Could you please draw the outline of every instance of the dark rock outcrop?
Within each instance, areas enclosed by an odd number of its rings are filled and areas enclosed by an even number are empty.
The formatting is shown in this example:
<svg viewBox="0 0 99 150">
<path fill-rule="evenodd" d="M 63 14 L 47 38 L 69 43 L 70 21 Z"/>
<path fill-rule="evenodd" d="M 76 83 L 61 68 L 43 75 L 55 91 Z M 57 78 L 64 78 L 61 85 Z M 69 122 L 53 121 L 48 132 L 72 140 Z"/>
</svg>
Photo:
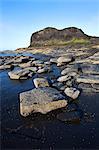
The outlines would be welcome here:
<svg viewBox="0 0 99 150">
<path fill-rule="evenodd" d="M 83 39 L 86 40 L 90 40 L 90 38 L 92 42 L 93 41 L 92 37 L 85 34 L 82 30 L 75 27 L 71 27 L 63 29 L 64 30 L 59 30 L 55 28 L 47 27 L 49 28 L 46 28 L 37 32 L 33 33 L 31 37 L 30 43 L 30 47 L 37 46 L 46 46 L 59 45 L 63 45 L 68 44 L 68 41 L 75 42 L 75 43 L 79 42 L 77 40 Z M 95 42 L 95 38 L 94 36 L 94 40 Z M 76 42 L 75 41 L 76 38 Z M 85 40 L 84 42 L 86 42 Z M 99 39 L 98 40 L 99 42 Z"/>
</svg>

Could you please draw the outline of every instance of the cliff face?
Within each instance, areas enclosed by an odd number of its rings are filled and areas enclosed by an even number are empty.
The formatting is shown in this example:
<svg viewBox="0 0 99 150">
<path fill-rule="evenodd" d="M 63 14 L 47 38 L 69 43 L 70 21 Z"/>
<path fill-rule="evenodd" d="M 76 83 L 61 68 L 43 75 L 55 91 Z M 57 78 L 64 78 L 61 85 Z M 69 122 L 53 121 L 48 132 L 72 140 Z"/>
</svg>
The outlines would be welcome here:
<svg viewBox="0 0 99 150">
<path fill-rule="evenodd" d="M 46 28 L 44 29 L 39 31 L 32 34 L 30 42 L 30 46 L 44 46 L 48 45 L 61 44 L 66 42 L 74 38 L 81 38 L 79 39 L 84 38 L 84 39 L 88 38 L 88 36 L 84 34 L 84 32 L 80 29 L 74 27 L 66 28 L 62 30 L 57 30 L 56 28 L 52 28 L 48 27 L 50 28 Z"/>
<path fill-rule="evenodd" d="M 72 27 L 66 28 L 62 30 L 58 30 L 55 28 L 47 27 L 49 28 L 46 28 L 37 32 L 33 33 L 31 37 L 30 43 L 30 47 L 39 46 L 46 46 L 61 45 L 65 45 L 72 42 L 73 44 L 73 42 L 75 43 L 84 42 L 82 43 L 87 42 L 85 43 L 89 42 L 90 38 L 92 42 L 93 40 L 93 38 L 85 34 L 82 30 L 75 27 Z M 95 37 L 94 40 L 95 42 Z M 99 42 L 99 37 L 98 40 Z"/>
</svg>

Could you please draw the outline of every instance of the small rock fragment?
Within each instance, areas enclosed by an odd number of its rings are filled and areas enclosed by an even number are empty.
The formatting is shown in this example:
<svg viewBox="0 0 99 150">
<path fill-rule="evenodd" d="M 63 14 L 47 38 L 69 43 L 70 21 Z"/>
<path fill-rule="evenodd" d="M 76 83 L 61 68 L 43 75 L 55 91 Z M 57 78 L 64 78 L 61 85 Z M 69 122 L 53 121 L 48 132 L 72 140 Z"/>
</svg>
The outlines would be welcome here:
<svg viewBox="0 0 99 150">
<path fill-rule="evenodd" d="M 43 78 L 35 78 L 33 81 L 36 88 L 43 87 L 49 87 L 49 84 L 47 79 Z"/>
<path fill-rule="evenodd" d="M 57 81 L 62 82 L 63 82 L 67 81 L 71 79 L 71 77 L 67 75 L 63 76 L 62 76 L 57 79 Z"/>
<path fill-rule="evenodd" d="M 80 91 L 75 88 L 71 87 L 69 87 L 71 88 L 67 87 L 64 92 L 65 92 L 65 94 L 73 99 L 75 99 L 79 96 L 80 92 Z"/>
<path fill-rule="evenodd" d="M 57 60 L 58 63 L 66 63 L 71 62 L 72 59 L 69 57 L 62 56 L 64 57 L 59 57 Z"/>
</svg>

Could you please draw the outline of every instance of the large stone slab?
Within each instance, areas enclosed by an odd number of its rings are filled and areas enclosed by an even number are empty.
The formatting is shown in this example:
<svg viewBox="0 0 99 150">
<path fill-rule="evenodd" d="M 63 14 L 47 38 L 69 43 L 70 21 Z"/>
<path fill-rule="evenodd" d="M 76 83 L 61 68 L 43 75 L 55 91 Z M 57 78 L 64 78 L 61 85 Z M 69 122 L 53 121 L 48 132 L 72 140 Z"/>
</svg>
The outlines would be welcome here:
<svg viewBox="0 0 99 150">
<path fill-rule="evenodd" d="M 8 72 L 8 74 L 11 80 L 12 79 L 27 79 L 28 78 L 28 74 L 31 72 L 29 70 L 21 69 L 22 70 L 12 71 Z"/>
<path fill-rule="evenodd" d="M 67 101 L 63 98 L 66 98 L 61 94 L 60 93 L 60 92 L 53 88 L 49 87 L 44 87 L 46 88 L 40 88 L 36 89 L 36 88 L 32 90 L 21 93 L 20 94 L 20 114 L 23 116 L 27 116 L 32 113 L 41 112 L 39 113 L 45 114 L 53 110 L 64 107 L 67 105 Z"/>
</svg>

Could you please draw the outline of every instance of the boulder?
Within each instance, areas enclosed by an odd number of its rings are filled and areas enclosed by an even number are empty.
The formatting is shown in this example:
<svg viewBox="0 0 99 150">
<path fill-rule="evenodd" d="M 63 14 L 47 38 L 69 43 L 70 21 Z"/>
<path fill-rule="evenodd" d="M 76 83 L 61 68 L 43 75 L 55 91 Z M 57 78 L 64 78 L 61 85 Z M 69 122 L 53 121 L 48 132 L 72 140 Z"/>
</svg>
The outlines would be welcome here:
<svg viewBox="0 0 99 150">
<path fill-rule="evenodd" d="M 61 75 L 65 75 L 73 69 L 71 68 L 66 68 L 61 71 Z"/>
<path fill-rule="evenodd" d="M 53 110 L 55 110 L 66 106 L 67 105 L 67 101 L 65 100 L 63 95 L 61 94 L 60 93 L 60 92 L 53 88 L 47 87 L 43 88 L 40 88 L 36 89 L 36 88 L 32 90 L 21 93 L 20 94 L 20 114 L 25 117 L 32 113 L 36 113 L 39 112 L 43 114 L 45 114 Z"/>
<path fill-rule="evenodd" d="M 78 76 L 77 73 L 78 72 L 74 72 L 72 71 L 68 73 L 68 76 L 75 77 L 77 77 Z"/>
<path fill-rule="evenodd" d="M 37 73 L 45 73 L 49 70 L 45 67 L 43 68 L 38 70 Z"/>
<path fill-rule="evenodd" d="M 61 75 L 65 75 L 72 72 L 76 72 L 77 74 L 77 69 L 70 67 L 72 68 L 65 68 L 65 69 L 61 71 Z"/>
<path fill-rule="evenodd" d="M 71 77 L 67 75 L 63 76 L 62 76 L 57 79 L 58 82 L 63 82 L 67 81 L 71 79 Z"/>
<path fill-rule="evenodd" d="M 71 62 L 72 58 L 70 57 L 69 57 L 65 56 L 67 57 L 63 56 L 61 58 L 60 56 L 57 60 L 58 63 L 67 63 Z"/>
<path fill-rule="evenodd" d="M 28 73 L 29 75 L 30 71 L 23 69 L 21 70 L 20 70 L 8 72 L 9 77 L 11 78 L 9 79 L 27 79 L 28 77 Z"/>
<path fill-rule="evenodd" d="M 15 72 L 10 71 L 12 72 L 8 72 L 8 74 L 11 80 L 12 79 L 20 79 L 20 76 L 19 75 L 14 73 Z"/>
<path fill-rule="evenodd" d="M 65 94 L 73 99 L 75 99 L 79 96 L 80 92 L 80 91 L 75 88 L 71 87 L 69 87 L 71 88 L 67 87 L 64 92 L 65 92 Z"/>
<path fill-rule="evenodd" d="M 43 87 L 49 87 L 49 84 L 47 79 L 43 78 L 35 78 L 33 81 L 36 88 Z"/>
<path fill-rule="evenodd" d="M 94 75 L 89 75 L 91 76 L 83 76 L 77 77 L 77 82 L 80 83 L 92 83 L 95 84 L 93 83 L 99 84 L 99 77 Z"/>
</svg>

